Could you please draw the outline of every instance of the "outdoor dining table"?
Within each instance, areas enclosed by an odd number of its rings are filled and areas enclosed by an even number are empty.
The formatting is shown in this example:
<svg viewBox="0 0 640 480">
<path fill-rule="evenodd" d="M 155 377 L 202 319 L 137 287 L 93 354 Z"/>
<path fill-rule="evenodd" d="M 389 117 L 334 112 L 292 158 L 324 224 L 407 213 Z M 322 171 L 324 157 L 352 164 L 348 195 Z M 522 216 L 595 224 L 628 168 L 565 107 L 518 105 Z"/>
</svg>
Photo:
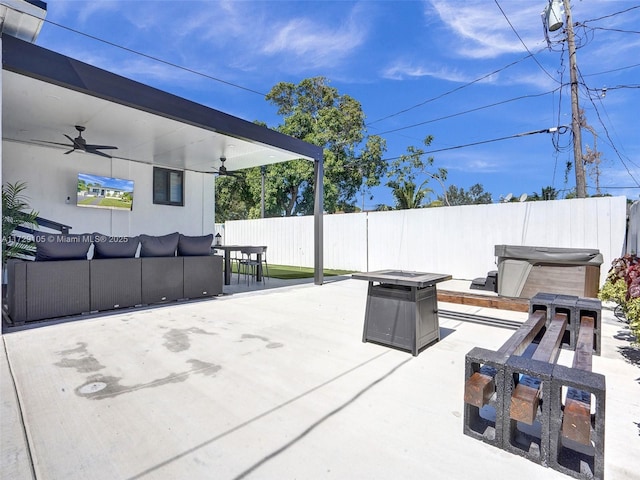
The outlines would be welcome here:
<svg viewBox="0 0 640 480">
<path fill-rule="evenodd" d="M 211 247 L 214 250 L 220 250 L 224 252 L 224 285 L 230 285 L 232 273 L 231 268 L 231 252 L 239 252 L 248 248 L 255 248 L 255 245 L 215 245 Z M 258 265 L 256 273 L 256 281 L 262 281 L 262 254 L 258 253 L 257 256 Z M 258 246 L 262 248 L 267 248 L 264 246 Z"/>
</svg>

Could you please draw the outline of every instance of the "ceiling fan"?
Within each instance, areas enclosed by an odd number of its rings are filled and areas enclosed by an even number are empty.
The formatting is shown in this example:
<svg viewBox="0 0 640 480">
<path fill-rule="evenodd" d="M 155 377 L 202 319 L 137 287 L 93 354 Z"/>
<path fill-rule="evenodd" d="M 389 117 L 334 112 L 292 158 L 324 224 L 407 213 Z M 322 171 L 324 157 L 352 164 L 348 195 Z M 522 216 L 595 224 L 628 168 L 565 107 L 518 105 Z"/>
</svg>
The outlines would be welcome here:
<svg viewBox="0 0 640 480">
<path fill-rule="evenodd" d="M 69 135 L 63 134 L 72 144 L 61 143 L 57 142 L 43 141 L 43 143 L 65 146 L 71 148 L 64 154 L 69 154 L 75 151 L 85 152 L 109 158 L 111 158 L 111 156 L 99 151 L 102 150 L 118 149 L 115 146 L 87 144 L 86 139 L 82 137 L 82 132 L 86 130 L 84 126 L 76 125 L 75 127 L 78 132 L 78 137 L 72 139 Z"/>
<path fill-rule="evenodd" d="M 230 172 L 228 171 L 226 166 L 225 165 L 226 157 L 220 157 L 221 166 L 216 170 L 214 168 L 214 172 L 221 176 L 229 176 L 239 178 L 241 178 L 243 175 L 239 173 L 235 172 Z"/>
</svg>

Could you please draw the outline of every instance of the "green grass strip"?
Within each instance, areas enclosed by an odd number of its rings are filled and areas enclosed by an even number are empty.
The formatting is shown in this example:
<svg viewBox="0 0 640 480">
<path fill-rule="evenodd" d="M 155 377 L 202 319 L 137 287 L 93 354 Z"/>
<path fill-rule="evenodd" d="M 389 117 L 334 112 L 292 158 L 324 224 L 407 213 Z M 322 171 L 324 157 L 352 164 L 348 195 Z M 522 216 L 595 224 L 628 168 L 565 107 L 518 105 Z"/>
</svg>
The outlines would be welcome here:
<svg viewBox="0 0 640 480">
<path fill-rule="evenodd" d="M 275 265 L 269 264 L 265 270 L 265 274 L 269 271 L 267 277 L 282 279 L 297 279 L 314 278 L 314 269 L 309 267 L 301 267 L 281 265 Z M 350 274 L 354 271 L 329 269 L 323 269 L 324 276 L 334 276 Z M 233 264 L 233 272 L 236 273 L 236 266 Z"/>
<path fill-rule="evenodd" d="M 281 279 L 293 279 L 314 278 L 314 269 L 309 267 L 301 267 L 278 265 L 273 265 L 269 264 L 267 269 L 264 271 L 268 270 L 268 277 L 271 277 Z M 335 276 L 349 274 L 353 271 L 329 269 L 323 269 L 324 276 Z"/>
</svg>

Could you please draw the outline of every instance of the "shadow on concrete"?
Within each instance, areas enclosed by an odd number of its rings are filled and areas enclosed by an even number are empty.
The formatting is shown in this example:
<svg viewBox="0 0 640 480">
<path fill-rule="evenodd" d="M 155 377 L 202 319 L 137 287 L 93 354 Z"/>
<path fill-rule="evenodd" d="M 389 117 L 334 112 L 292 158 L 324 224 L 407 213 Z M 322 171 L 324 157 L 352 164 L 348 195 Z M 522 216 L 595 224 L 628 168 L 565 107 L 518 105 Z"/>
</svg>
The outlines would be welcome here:
<svg viewBox="0 0 640 480">
<path fill-rule="evenodd" d="M 617 349 L 627 362 L 633 365 L 640 367 L 640 347 L 635 336 L 631 334 L 629 328 L 627 328 L 618 331 L 614 338 L 620 340 L 628 342 L 630 345 L 619 346 Z M 636 379 L 640 384 L 640 378 Z"/>
<path fill-rule="evenodd" d="M 355 395 L 341 405 L 314 422 L 297 436 L 278 449 L 266 456 L 244 471 L 232 479 L 234 480 L 242 480 L 248 475 L 252 473 L 270 460 L 276 457 L 301 440 L 324 422 L 347 407 L 376 385 L 391 375 L 410 360 L 410 358 L 398 364 L 385 374 L 380 377 L 355 394 Z"/>
<path fill-rule="evenodd" d="M 314 278 L 286 279 L 270 278 L 266 278 L 265 282 L 260 282 L 252 281 L 248 283 L 246 281 L 234 282 L 234 278 L 232 277 L 231 285 L 223 285 L 223 296 L 253 292 L 258 292 L 281 288 L 291 287 L 301 285 L 314 285 Z M 350 279 L 351 275 L 342 275 L 336 276 L 324 277 L 323 284 L 329 284 Z"/>
<path fill-rule="evenodd" d="M 33 321 L 18 325 L 13 324 L 8 314 L 6 304 L 2 304 L 2 317 L 1 334 L 37 328 L 64 323 L 123 314 L 184 304 L 207 302 L 215 301 L 216 299 L 238 294 L 261 292 L 279 288 L 293 287 L 306 284 L 313 284 L 314 278 L 285 280 L 270 278 L 264 283 L 252 282 L 248 284 L 244 282 L 223 286 L 223 294 L 219 296 L 191 299 L 183 299 L 176 301 L 109 310 L 85 313 L 63 317 L 59 317 Z M 325 277 L 324 284 L 347 280 L 352 277 L 348 276 L 337 276 Z"/>
<path fill-rule="evenodd" d="M 127 479 L 135 480 L 145 477 L 150 474 L 173 462 L 178 460 L 227 436 L 309 395 L 327 385 L 353 372 L 387 354 L 389 352 L 383 352 L 306 391 L 240 424 L 174 456 Z M 242 479 L 273 458 L 277 456 L 302 439 L 322 423 L 348 406 L 372 388 L 390 376 L 414 357 L 410 357 L 396 365 L 389 371 L 375 380 L 358 392 L 351 398 L 313 423 L 289 442 L 263 458 L 235 477 L 234 480 Z"/>
</svg>

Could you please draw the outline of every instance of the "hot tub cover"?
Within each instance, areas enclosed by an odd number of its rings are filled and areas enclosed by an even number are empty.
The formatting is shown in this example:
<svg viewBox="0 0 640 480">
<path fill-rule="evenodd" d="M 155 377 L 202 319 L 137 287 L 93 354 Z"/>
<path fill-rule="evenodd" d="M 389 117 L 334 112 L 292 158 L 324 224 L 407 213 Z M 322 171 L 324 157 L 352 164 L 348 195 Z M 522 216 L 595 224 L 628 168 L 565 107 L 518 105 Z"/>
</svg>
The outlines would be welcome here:
<svg viewBox="0 0 640 480">
<path fill-rule="evenodd" d="M 553 247 L 521 246 L 513 245 L 495 245 L 495 256 L 500 259 L 517 259 L 526 260 L 532 263 L 592 265 L 597 266 L 603 264 L 603 255 L 596 249 L 565 248 Z"/>
</svg>

